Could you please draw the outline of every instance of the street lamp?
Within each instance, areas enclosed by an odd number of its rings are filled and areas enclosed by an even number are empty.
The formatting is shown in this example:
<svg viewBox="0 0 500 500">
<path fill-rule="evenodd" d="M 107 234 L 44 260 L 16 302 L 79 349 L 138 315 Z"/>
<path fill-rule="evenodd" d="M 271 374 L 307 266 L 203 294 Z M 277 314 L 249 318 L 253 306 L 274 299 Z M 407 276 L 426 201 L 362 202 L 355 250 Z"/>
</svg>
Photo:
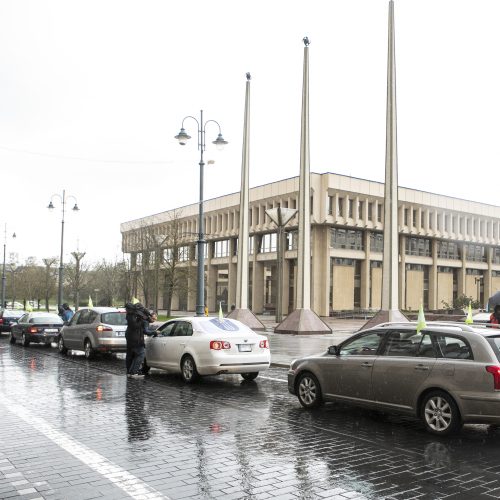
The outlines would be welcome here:
<svg viewBox="0 0 500 500">
<path fill-rule="evenodd" d="M 64 189 L 61 197 L 59 194 L 53 194 L 47 208 L 52 211 L 55 207 L 52 200 L 56 197 L 60 200 L 62 207 L 61 235 L 61 247 L 59 269 L 58 297 L 58 307 L 62 306 L 63 300 L 63 255 L 64 233 L 64 229 L 65 207 L 67 202 L 70 198 L 74 199 L 75 203 L 72 209 L 74 211 L 79 211 L 76 198 L 71 195 L 67 197 Z"/>
<path fill-rule="evenodd" d="M 219 132 L 215 141 L 211 142 L 216 145 L 218 150 L 222 150 L 228 142 L 224 140 L 221 132 L 221 128 L 218 122 L 214 120 L 209 120 L 203 123 L 203 110 L 200 110 L 200 121 L 192 116 L 186 116 L 182 121 L 180 132 L 175 137 L 179 142 L 180 145 L 185 145 L 191 137 L 186 132 L 184 128 L 184 121 L 189 118 L 193 119 L 197 123 L 198 141 L 198 149 L 200 152 L 200 159 L 199 163 L 200 169 L 200 186 L 199 209 L 198 235 L 197 248 L 198 256 L 197 279 L 197 293 L 196 316 L 204 316 L 204 307 L 205 303 L 204 296 L 204 246 L 205 242 L 204 237 L 203 189 L 204 165 L 203 154 L 205 150 L 205 133 L 206 125 L 211 122 L 215 123 L 219 127 Z"/>
<path fill-rule="evenodd" d="M 275 320 L 278 324 L 282 322 L 283 317 L 282 308 L 282 292 L 283 288 L 282 284 L 283 278 L 283 265 L 285 250 L 284 228 L 289 221 L 294 217 L 297 212 L 296 209 L 277 207 L 278 208 L 268 209 L 265 212 L 277 226 L 278 230 L 277 237 L 277 293 L 276 316 Z"/>
<path fill-rule="evenodd" d="M 5 222 L 4 227 L 4 234 L 3 257 L 2 279 L 1 298 L 1 308 L 6 307 L 5 294 L 6 296 L 6 254 L 7 232 L 7 225 Z M 15 231 L 12 235 L 12 238 L 16 238 L 16 234 Z"/>
</svg>

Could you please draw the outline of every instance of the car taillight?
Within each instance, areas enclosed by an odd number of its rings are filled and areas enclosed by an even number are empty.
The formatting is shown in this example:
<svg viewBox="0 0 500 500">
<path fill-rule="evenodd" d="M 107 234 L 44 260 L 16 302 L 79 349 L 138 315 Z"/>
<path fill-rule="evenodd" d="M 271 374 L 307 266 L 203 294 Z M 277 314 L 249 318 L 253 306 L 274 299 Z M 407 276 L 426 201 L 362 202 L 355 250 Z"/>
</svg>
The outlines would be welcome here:
<svg viewBox="0 0 500 500">
<path fill-rule="evenodd" d="M 269 344 L 267 339 L 265 340 L 261 340 L 259 344 L 259 347 L 262 348 L 269 348 Z"/>
<path fill-rule="evenodd" d="M 486 371 L 492 374 L 493 375 L 494 383 L 494 389 L 496 390 L 500 390 L 500 366 L 486 366 Z"/>
<path fill-rule="evenodd" d="M 29 327 L 28 329 L 28 333 L 36 333 L 40 330 L 36 327 Z"/>
<path fill-rule="evenodd" d="M 3 318 L 0 318 L 0 324 L 3 324 Z"/>
<path fill-rule="evenodd" d="M 96 328 L 96 332 L 109 332 L 114 330 L 110 327 L 103 325 L 98 325 Z"/>
<path fill-rule="evenodd" d="M 210 341 L 210 349 L 213 350 L 218 350 L 229 349 L 231 348 L 231 344 L 229 342 L 225 341 Z"/>
</svg>

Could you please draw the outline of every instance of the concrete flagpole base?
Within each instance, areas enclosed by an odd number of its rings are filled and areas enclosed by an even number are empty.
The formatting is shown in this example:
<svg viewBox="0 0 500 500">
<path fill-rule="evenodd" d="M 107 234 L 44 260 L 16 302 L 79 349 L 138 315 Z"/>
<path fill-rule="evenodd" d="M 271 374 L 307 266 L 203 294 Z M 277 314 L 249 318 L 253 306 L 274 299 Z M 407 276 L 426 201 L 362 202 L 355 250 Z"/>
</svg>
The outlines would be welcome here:
<svg viewBox="0 0 500 500">
<path fill-rule="evenodd" d="M 253 330 L 260 331 L 265 331 L 266 329 L 262 322 L 255 316 L 253 312 L 248 309 L 235 309 L 225 316 L 232 319 L 237 320 L 244 324 Z"/>
<path fill-rule="evenodd" d="M 303 335 L 312 334 L 328 334 L 332 332 L 331 328 L 312 311 L 309 309 L 296 309 L 291 313 L 275 328 L 274 332 L 281 334 L 299 334 Z"/>
<path fill-rule="evenodd" d="M 380 324 L 390 322 L 409 322 L 408 318 L 399 310 L 381 310 L 376 313 L 374 317 L 372 318 L 360 328 L 360 331 L 363 330 L 374 327 Z"/>
</svg>

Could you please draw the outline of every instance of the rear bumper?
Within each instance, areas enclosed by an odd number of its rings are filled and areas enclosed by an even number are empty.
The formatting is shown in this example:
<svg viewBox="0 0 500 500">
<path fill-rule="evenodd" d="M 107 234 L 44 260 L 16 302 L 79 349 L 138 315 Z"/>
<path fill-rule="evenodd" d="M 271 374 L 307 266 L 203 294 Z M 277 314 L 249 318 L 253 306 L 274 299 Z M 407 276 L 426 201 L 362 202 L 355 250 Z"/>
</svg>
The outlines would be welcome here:
<svg viewBox="0 0 500 500">
<path fill-rule="evenodd" d="M 262 353 L 247 355 L 228 355 L 225 353 L 215 353 L 207 359 L 201 360 L 197 364 L 198 372 L 202 375 L 213 375 L 222 373 L 235 374 L 250 372 L 258 372 L 269 368 L 270 364 L 270 352 Z"/>
<path fill-rule="evenodd" d="M 464 422 L 475 423 L 500 423 L 500 391 L 490 393 L 485 393 L 461 395 L 459 396 L 462 413 L 462 418 Z"/>
<path fill-rule="evenodd" d="M 103 338 L 99 339 L 98 344 L 94 348 L 99 351 L 108 352 L 126 352 L 126 341 L 125 337 L 120 337 L 116 338 Z"/>
<path fill-rule="evenodd" d="M 57 342 L 59 338 L 59 332 L 55 333 L 45 334 L 25 334 L 28 341 L 32 343 L 40 343 Z"/>
</svg>

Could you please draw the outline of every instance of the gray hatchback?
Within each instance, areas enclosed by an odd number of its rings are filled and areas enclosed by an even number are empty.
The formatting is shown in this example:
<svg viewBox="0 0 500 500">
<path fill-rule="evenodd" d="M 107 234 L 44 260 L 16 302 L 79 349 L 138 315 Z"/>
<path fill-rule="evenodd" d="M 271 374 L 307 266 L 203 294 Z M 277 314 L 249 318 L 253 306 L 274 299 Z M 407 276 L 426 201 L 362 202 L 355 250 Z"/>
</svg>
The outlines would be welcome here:
<svg viewBox="0 0 500 500">
<path fill-rule="evenodd" d="M 500 424 L 500 330 L 483 326 L 470 326 L 459 323 L 446 323 L 428 322 L 426 328 L 417 333 L 415 322 L 403 323 L 386 323 L 354 335 L 337 346 L 331 346 L 326 353 L 294 360 L 291 364 L 288 376 L 288 390 L 297 396 L 303 407 L 310 408 L 317 407 L 325 401 L 341 401 L 380 410 L 412 415 L 421 419 L 428 431 L 438 435 L 446 435 L 458 430 L 463 423 L 477 423 Z"/>
<path fill-rule="evenodd" d="M 93 308 L 83 308 L 77 311 L 71 320 L 69 324 L 64 326 L 61 331 L 58 342 L 59 353 L 66 354 L 68 350 L 83 350 L 87 358 L 91 358 L 97 352 L 105 353 L 110 352 L 126 352 L 126 344 L 125 333 L 127 326 L 125 310 L 112 307 L 95 307 Z"/>
</svg>

